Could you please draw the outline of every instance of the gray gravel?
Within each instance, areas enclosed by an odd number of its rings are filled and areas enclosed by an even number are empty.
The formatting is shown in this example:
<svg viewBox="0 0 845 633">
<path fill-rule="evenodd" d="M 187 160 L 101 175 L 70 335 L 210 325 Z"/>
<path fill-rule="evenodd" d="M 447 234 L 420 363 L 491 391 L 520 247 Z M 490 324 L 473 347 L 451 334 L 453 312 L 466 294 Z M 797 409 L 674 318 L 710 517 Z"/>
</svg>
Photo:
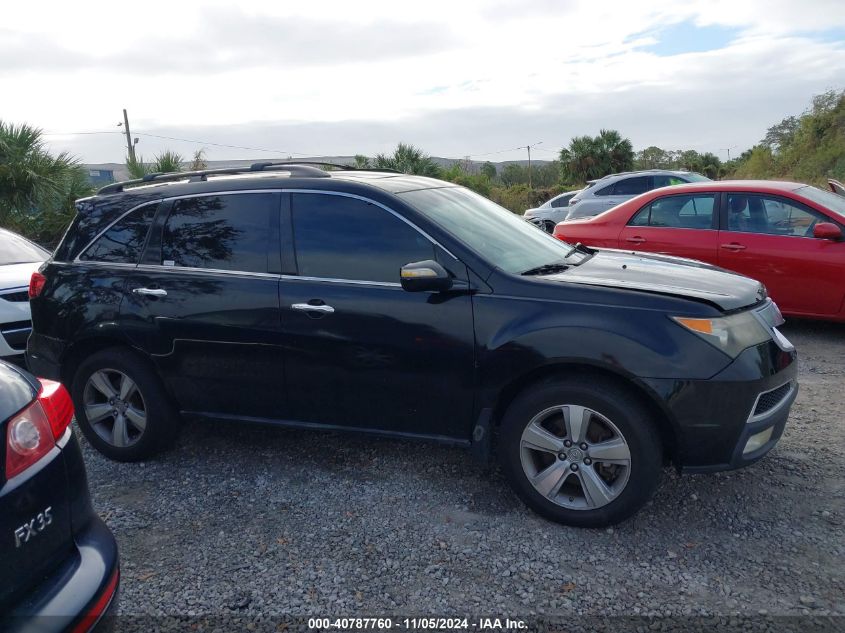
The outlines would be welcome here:
<svg viewBox="0 0 845 633">
<path fill-rule="evenodd" d="M 845 429 L 845 326 L 795 322 L 784 330 L 799 348 L 801 391 L 782 441 L 765 460 L 745 470 L 713 475 L 680 477 L 668 469 L 654 501 L 631 520 L 610 530 L 587 530 L 562 527 L 538 518 L 520 503 L 498 472 L 484 473 L 463 450 L 407 442 L 224 424 L 187 426 L 177 448 L 146 464 L 111 463 L 83 443 L 95 506 L 117 536 L 122 556 L 122 615 L 297 615 L 458 614 L 721 615 L 845 614 Z"/>
</svg>

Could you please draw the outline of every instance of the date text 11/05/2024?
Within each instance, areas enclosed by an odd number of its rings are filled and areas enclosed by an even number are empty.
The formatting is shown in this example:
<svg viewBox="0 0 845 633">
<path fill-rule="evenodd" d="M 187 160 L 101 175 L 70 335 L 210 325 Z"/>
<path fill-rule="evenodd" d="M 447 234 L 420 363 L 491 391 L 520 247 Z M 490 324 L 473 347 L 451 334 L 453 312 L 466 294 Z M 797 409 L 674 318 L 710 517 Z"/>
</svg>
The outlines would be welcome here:
<svg viewBox="0 0 845 633">
<path fill-rule="evenodd" d="M 525 621 L 519 619 L 488 617 L 473 619 L 462 617 L 438 617 L 388 618 L 369 618 L 353 617 L 351 618 L 309 618 L 307 628 L 317 630 L 389 630 L 394 629 L 417 630 L 488 630 L 492 631 L 523 630 L 528 629 Z"/>
</svg>

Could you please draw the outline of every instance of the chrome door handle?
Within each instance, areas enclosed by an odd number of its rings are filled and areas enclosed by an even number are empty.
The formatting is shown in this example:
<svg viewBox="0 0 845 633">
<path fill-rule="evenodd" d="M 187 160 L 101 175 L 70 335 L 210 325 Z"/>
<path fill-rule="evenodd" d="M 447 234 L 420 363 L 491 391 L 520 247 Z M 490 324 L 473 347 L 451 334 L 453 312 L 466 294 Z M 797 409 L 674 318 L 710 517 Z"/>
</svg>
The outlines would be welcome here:
<svg viewBox="0 0 845 633">
<path fill-rule="evenodd" d="M 133 288 L 133 293 L 141 295 L 152 296 L 156 296 L 160 297 L 167 296 L 167 291 L 163 289 L 159 288 L 143 288 Z"/>
<path fill-rule="evenodd" d="M 727 244 L 721 244 L 721 248 L 729 250 L 736 251 L 745 250 L 747 246 L 737 243 L 731 243 Z"/>
<path fill-rule="evenodd" d="M 324 305 L 314 305 L 306 303 L 294 303 L 296 304 L 291 304 L 291 308 L 295 310 L 312 311 L 326 313 L 334 313 L 335 309 L 331 306 L 323 304 Z"/>
</svg>

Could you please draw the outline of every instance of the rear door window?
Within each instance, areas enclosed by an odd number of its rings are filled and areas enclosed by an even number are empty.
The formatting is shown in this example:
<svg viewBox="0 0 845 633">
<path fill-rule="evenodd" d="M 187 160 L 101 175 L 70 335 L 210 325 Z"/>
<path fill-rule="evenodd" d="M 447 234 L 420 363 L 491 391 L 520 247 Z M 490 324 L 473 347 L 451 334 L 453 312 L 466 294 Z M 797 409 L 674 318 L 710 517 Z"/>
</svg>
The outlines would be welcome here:
<svg viewBox="0 0 845 633">
<path fill-rule="evenodd" d="M 700 194 L 696 195 L 686 195 L 666 196 L 655 200 L 641 209 L 629 222 L 629 226 L 645 226 L 671 228 L 709 229 L 713 228 L 713 217 L 715 198 L 715 194 Z"/>
<path fill-rule="evenodd" d="M 400 282 L 399 271 L 402 266 L 415 261 L 435 259 L 434 245 L 416 229 L 383 208 L 362 200 L 345 196 L 318 194 L 293 194 L 292 203 L 296 258 L 300 275 L 309 277 L 377 282 Z"/>
<path fill-rule="evenodd" d="M 653 178 L 653 188 L 659 188 L 667 186 L 670 186 L 687 183 L 688 181 L 684 179 L 680 178 L 676 176 L 666 175 L 654 175 Z"/>
<path fill-rule="evenodd" d="M 139 259 L 159 203 L 153 203 L 141 207 L 131 212 L 119 220 L 92 244 L 79 258 L 84 261 L 92 261 L 112 263 L 123 263 L 136 264 Z"/>
<path fill-rule="evenodd" d="M 651 189 L 648 175 L 639 177 L 626 178 L 617 182 L 613 186 L 613 195 L 630 195 L 628 196 L 638 195 Z"/>
<path fill-rule="evenodd" d="M 271 214 L 278 211 L 278 197 L 272 193 L 250 193 L 186 198 L 175 201 L 163 229 L 162 242 L 162 265 L 169 266 L 262 273 L 268 272 L 268 254 L 271 231 Z"/>
</svg>

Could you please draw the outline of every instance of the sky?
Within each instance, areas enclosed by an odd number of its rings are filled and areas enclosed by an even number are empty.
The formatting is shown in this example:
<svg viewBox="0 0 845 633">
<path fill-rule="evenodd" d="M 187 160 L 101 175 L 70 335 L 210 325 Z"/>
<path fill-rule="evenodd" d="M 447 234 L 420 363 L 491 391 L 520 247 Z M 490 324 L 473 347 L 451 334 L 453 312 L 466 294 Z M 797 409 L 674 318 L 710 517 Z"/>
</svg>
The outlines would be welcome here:
<svg viewBox="0 0 845 633">
<path fill-rule="evenodd" d="M 642 1 L 518 0 L 397 2 L 333 0 L 236 3 L 186 0 L 136 3 L 30 1 L 5 3 L 0 30 L 0 120 L 41 127 L 51 150 L 71 152 L 86 163 L 123 162 L 126 152 L 121 109 L 127 108 L 139 155 L 149 158 L 167 148 L 188 155 L 201 147 L 211 160 L 365 154 L 391 151 L 399 141 L 413 143 L 434 156 L 496 161 L 526 158 L 525 144 L 537 144 L 531 156 L 550 160 L 574 136 L 616 128 L 639 149 L 652 145 L 735 155 L 760 140 L 769 126 L 806 108 L 814 94 L 845 87 L 845 2 L 839 0 L 664 0 Z"/>
</svg>

